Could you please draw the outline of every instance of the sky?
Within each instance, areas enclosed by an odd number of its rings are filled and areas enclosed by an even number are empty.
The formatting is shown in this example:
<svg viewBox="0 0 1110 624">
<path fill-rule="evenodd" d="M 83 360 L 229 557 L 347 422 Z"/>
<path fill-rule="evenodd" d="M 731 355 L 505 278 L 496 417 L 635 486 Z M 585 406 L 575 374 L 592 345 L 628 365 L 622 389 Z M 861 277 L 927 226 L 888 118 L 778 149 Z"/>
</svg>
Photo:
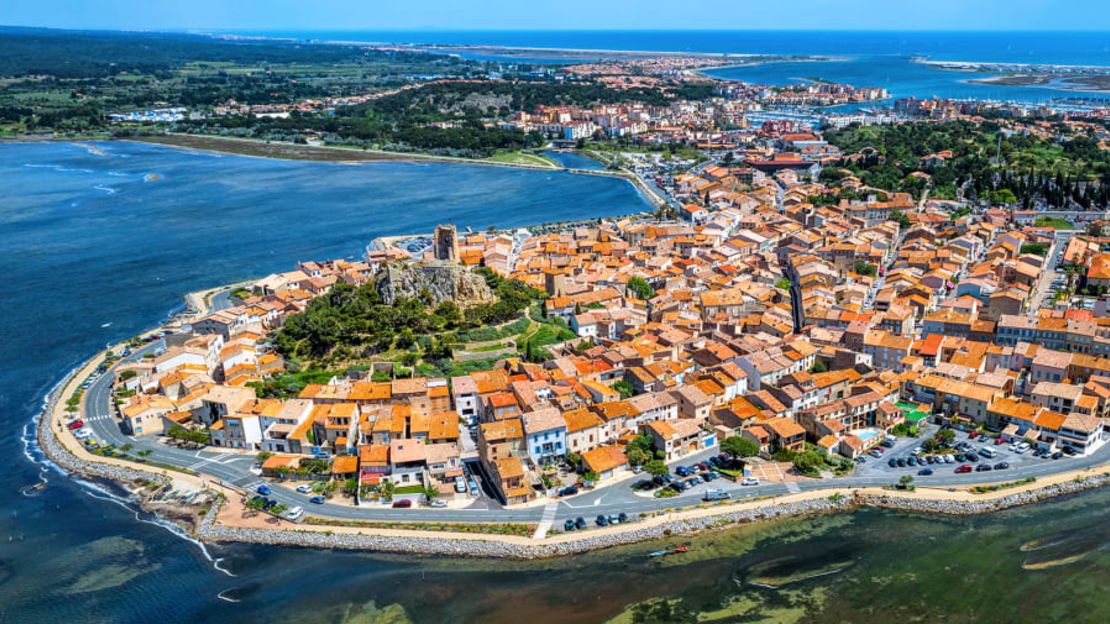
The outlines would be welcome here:
<svg viewBox="0 0 1110 624">
<path fill-rule="evenodd" d="M 65 28 L 144 30 L 454 30 L 694 30 L 705 29 L 748 30 L 793 29 L 824 30 L 1110 30 L 1109 0 L 931 0 L 924 2 L 900 0 L 653 0 L 420 0 L 413 2 L 383 0 L 0 0 L 0 24 Z"/>
</svg>

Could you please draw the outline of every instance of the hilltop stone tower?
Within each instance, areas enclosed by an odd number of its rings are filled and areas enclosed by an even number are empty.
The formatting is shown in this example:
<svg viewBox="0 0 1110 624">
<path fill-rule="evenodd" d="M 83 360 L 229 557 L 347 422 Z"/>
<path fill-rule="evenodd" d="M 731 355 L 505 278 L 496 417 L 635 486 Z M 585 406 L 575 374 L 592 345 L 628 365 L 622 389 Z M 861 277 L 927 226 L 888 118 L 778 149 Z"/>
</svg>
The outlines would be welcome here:
<svg viewBox="0 0 1110 624">
<path fill-rule="evenodd" d="M 460 257 L 456 226 L 452 225 L 437 225 L 435 229 L 433 246 L 434 252 L 434 257 L 438 260 L 444 260 L 452 262 L 458 262 Z"/>
</svg>

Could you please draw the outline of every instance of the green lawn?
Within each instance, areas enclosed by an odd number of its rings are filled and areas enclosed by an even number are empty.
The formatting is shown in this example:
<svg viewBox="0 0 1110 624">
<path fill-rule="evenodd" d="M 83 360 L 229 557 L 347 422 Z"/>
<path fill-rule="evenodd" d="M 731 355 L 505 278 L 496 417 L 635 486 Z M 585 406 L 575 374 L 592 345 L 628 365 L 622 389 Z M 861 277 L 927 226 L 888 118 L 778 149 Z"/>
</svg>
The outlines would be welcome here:
<svg viewBox="0 0 1110 624">
<path fill-rule="evenodd" d="M 1067 220 L 1053 217 L 1040 217 L 1035 220 L 1035 225 L 1039 227 L 1051 227 L 1055 229 L 1073 229 L 1075 226 Z"/>
</svg>

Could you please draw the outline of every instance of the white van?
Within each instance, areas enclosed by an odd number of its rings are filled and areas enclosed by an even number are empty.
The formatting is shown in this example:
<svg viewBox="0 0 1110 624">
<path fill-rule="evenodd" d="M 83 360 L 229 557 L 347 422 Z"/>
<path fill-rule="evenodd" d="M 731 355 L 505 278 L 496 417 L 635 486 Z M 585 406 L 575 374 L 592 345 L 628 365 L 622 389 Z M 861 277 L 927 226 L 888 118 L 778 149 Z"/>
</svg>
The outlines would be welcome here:
<svg viewBox="0 0 1110 624">
<path fill-rule="evenodd" d="M 994 458 L 996 454 L 993 450 L 987 447 L 983 447 L 979 449 L 979 454 L 988 458 Z"/>
<path fill-rule="evenodd" d="M 296 506 L 289 509 L 284 513 L 284 517 L 288 520 L 293 521 L 299 520 L 304 514 L 304 509 L 300 506 Z"/>
</svg>

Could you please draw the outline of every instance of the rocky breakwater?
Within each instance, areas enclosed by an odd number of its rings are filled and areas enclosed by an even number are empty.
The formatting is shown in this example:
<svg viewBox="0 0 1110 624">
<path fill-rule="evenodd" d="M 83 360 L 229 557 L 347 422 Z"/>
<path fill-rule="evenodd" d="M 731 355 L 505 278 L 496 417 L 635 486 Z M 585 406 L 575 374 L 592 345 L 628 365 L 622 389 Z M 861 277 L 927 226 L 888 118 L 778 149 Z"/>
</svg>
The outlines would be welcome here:
<svg viewBox="0 0 1110 624">
<path fill-rule="evenodd" d="M 231 541 L 330 549 L 353 549 L 383 552 L 494 558 L 532 559 L 562 556 L 736 525 L 816 514 L 851 510 L 855 506 L 850 497 L 828 497 L 765 505 L 761 507 L 707 514 L 658 522 L 654 519 L 610 529 L 576 533 L 569 539 L 557 536 L 543 541 L 533 541 L 492 537 L 485 539 L 466 537 L 422 535 L 396 535 L 337 532 L 314 528 L 268 529 L 228 527 L 217 524 L 218 509 L 214 506 L 200 521 L 196 533 L 203 539 L 214 541 Z"/>
<path fill-rule="evenodd" d="M 894 494 L 857 494 L 855 498 L 859 504 L 882 508 L 927 513 L 954 515 L 974 515 L 1039 502 L 1047 499 L 1063 496 L 1110 485 L 1110 473 L 1100 473 L 1024 490 L 1000 496 L 983 495 L 982 500 L 958 500 L 951 498 L 919 498 Z"/>
<path fill-rule="evenodd" d="M 428 261 L 419 263 L 392 263 L 385 268 L 377 284 L 383 300 L 387 304 L 392 305 L 400 298 L 419 298 L 427 300 L 431 305 L 437 305 L 446 301 L 451 301 L 464 308 L 494 301 L 495 295 L 482 276 L 462 266 L 442 261 Z"/>
</svg>

